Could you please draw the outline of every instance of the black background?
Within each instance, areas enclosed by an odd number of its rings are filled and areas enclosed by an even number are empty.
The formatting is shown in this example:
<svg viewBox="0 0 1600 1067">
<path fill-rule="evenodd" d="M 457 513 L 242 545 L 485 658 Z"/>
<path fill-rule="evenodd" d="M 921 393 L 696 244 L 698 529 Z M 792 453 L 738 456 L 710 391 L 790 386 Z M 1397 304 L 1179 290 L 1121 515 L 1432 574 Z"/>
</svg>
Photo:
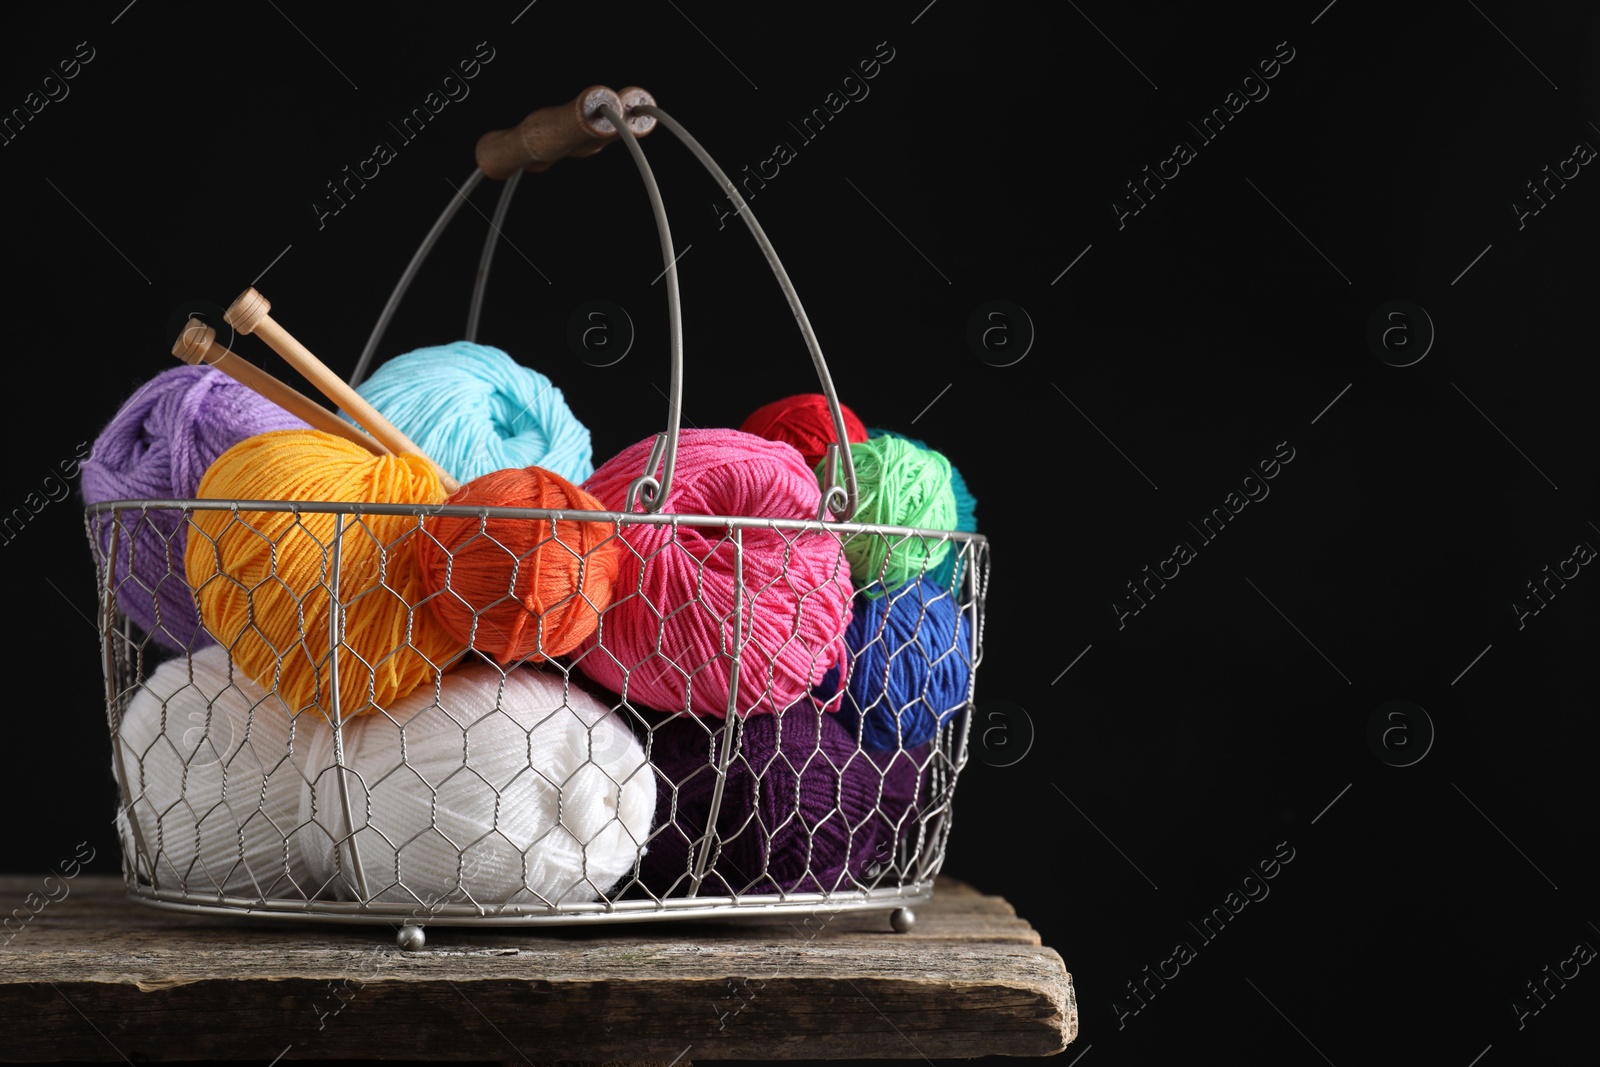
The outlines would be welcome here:
<svg viewBox="0 0 1600 1067">
<path fill-rule="evenodd" d="M 293 333 L 345 375 L 414 245 L 471 166 L 475 139 L 594 83 L 646 86 L 735 176 L 788 140 L 798 155 L 750 201 L 797 282 L 844 399 L 867 420 L 926 438 L 964 470 L 994 549 L 977 703 L 980 725 L 1032 720 L 1032 750 L 1009 767 L 969 765 L 945 872 L 1009 899 L 1064 958 L 1078 988 L 1084 1067 L 1202 1055 L 1254 1063 L 1549 1063 L 1588 1052 L 1600 981 L 1587 967 L 1519 1029 L 1511 999 L 1600 931 L 1594 891 L 1596 587 L 1587 567 L 1520 630 L 1511 599 L 1600 531 L 1595 486 L 1593 246 L 1600 182 L 1587 166 L 1521 228 L 1509 202 L 1581 141 L 1600 147 L 1596 9 L 1582 4 L 1111 5 L 813 4 L 776 11 L 682 3 L 188 6 L 118 3 L 7 11 L 0 106 L 8 110 L 85 39 L 95 57 L 1 154 L 11 422 L 0 506 L 15 508 L 148 377 L 168 367 L 173 318 L 202 300 L 221 308 L 254 279 Z M 597 461 L 662 427 L 667 377 L 661 259 L 637 174 L 619 147 L 524 180 L 498 255 L 481 337 L 552 376 L 593 432 Z M 49 504 L 5 546 L 15 702 L 0 760 L 8 817 L 0 870 L 43 873 L 88 839 L 103 873 L 118 869 L 89 557 L 77 500 Z M 718 228 L 715 186 L 661 131 L 644 142 L 673 213 L 687 336 L 686 421 L 736 426 L 758 403 L 815 387 L 794 322 L 742 227 Z M 429 262 L 379 356 L 459 338 L 485 220 L 465 210 Z M 1270 489 L 1121 629 L 1109 603 L 1282 441 L 1295 450 Z M 321 229 L 309 203 L 482 40 L 495 50 L 479 78 Z M 1282 41 L 1294 59 L 1122 229 L 1109 204 Z M 589 367 L 565 346 L 567 316 L 590 298 L 622 304 L 639 332 L 626 360 Z M 994 298 L 1025 307 L 1038 336 L 1020 363 L 993 367 L 967 346 L 968 316 Z M 1438 336 L 1420 363 L 1392 367 L 1366 341 L 1370 315 L 1397 298 L 1425 307 Z M 1435 737 L 1419 763 L 1387 766 L 1366 739 L 1373 710 L 1396 698 L 1425 707 Z M 1211 945 L 1188 929 L 1283 841 L 1295 857 Z M 811 144 L 789 130 L 883 41 L 894 57 Z M 1182 939 L 1200 951 L 1141 1011 L 1123 989 Z M 232 347 L 294 381 L 261 343 L 241 338 Z"/>
</svg>

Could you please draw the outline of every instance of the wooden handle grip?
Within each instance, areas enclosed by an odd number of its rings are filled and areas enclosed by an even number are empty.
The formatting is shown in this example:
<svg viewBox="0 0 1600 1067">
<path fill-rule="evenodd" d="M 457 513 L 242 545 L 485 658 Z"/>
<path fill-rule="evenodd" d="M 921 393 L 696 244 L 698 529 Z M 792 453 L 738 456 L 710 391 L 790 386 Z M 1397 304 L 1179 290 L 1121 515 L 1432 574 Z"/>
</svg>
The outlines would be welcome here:
<svg viewBox="0 0 1600 1067">
<path fill-rule="evenodd" d="M 589 156 L 620 136 L 612 124 L 598 113 L 601 105 L 608 105 L 621 116 L 626 109 L 617 93 L 605 86 L 595 85 L 584 90 L 571 102 L 534 111 L 514 128 L 489 132 L 479 139 L 475 154 L 478 165 L 487 177 L 502 180 L 521 169 L 537 172 L 568 156 Z"/>
</svg>

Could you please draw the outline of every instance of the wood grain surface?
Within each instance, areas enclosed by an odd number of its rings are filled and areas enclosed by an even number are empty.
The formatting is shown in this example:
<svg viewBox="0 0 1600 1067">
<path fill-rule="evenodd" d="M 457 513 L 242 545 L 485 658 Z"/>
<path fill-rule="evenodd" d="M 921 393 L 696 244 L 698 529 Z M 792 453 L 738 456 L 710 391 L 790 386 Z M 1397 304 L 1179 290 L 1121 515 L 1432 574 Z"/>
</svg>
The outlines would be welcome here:
<svg viewBox="0 0 1600 1067">
<path fill-rule="evenodd" d="M 892 933 L 885 913 L 843 913 L 719 922 L 673 922 L 551 929 L 429 927 L 424 951 L 400 953 L 389 927 L 245 920 L 162 911 L 127 899 L 121 878 L 85 875 L 65 883 L 52 879 L 53 900 L 41 902 L 43 877 L 0 876 L 0 903 L 32 918 L 0 935 L 0 1063 L 39 1060 L 178 1060 L 415 1059 L 445 1061 L 686 1063 L 714 1059 L 920 1059 L 1050 1055 L 1062 1051 L 1077 1034 L 1076 998 L 1062 958 L 1003 900 L 943 878 L 908 934 Z"/>
</svg>

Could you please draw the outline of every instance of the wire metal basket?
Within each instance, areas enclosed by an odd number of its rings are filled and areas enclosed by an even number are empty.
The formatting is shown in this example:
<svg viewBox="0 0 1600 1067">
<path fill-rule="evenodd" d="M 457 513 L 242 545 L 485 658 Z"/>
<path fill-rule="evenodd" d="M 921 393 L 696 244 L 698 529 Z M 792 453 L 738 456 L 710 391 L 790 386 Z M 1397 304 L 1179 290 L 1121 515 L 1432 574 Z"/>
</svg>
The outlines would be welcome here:
<svg viewBox="0 0 1600 1067">
<path fill-rule="evenodd" d="M 945 859 L 956 779 L 965 764 L 990 552 L 981 534 L 853 523 L 857 488 L 848 450 L 831 444 L 815 520 L 663 514 L 678 445 L 682 355 L 676 264 L 663 204 L 637 138 L 659 123 L 688 145 L 738 208 L 790 301 L 828 399 L 838 441 L 846 440 L 842 412 L 821 351 L 784 269 L 738 191 L 702 148 L 643 91 L 593 88 L 573 103 L 592 140 L 549 152 L 586 156 L 618 138 L 638 164 L 655 215 L 667 280 L 672 369 L 667 423 L 622 512 L 241 500 L 122 500 L 88 506 L 85 523 L 98 577 L 102 661 L 127 892 L 156 907 L 223 914 L 399 925 L 415 947 L 420 925 L 552 925 L 890 908 L 895 929 L 907 929 Z M 645 582 L 598 611 L 596 638 L 581 650 L 546 656 L 542 631 L 533 654 L 511 664 L 471 651 L 472 669 L 499 685 L 488 705 L 452 703 L 451 664 L 433 664 L 417 699 L 352 708 L 338 672 L 372 668 L 347 643 L 346 626 L 368 596 L 396 596 L 399 561 L 424 538 L 448 554 L 435 532 L 440 519 L 467 520 L 520 566 L 528 560 L 493 539 L 506 522 L 538 526 L 541 544 L 558 539 L 562 519 L 604 524 L 613 542 L 648 524 L 665 540 L 649 555 L 631 559 L 642 577 L 677 552 L 733 577 L 724 599 L 700 590 L 680 603 L 654 605 L 655 651 L 634 663 L 615 660 L 606 622 Z M 829 658 L 829 683 L 799 700 L 775 699 L 774 668 L 749 640 L 750 613 L 777 588 L 806 602 L 786 561 L 774 572 L 756 565 L 806 541 L 839 552 L 870 538 L 888 559 L 942 560 L 935 574 L 925 564 L 921 611 L 941 610 L 962 621 L 943 642 L 892 641 L 882 630 L 844 652 L 842 631 L 809 654 Z M 293 660 L 316 677 L 315 699 L 297 705 L 274 680 L 254 681 L 236 660 L 242 636 L 223 647 L 202 627 L 174 635 L 160 614 L 169 582 L 190 595 L 178 534 L 215 546 L 222 536 L 269 536 L 312 544 L 321 561 L 320 580 L 299 595 L 298 639 L 275 649 L 280 667 Z M 897 705 L 856 710 L 931 725 L 913 744 L 897 726 L 895 746 L 822 743 L 837 722 L 840 691 L 871 650 L 873 672 L 958 664 L 965 680 L 956 698 L 919 691 Z M 351 377 L 360 381 L 399 302 L 440 233 L 486 172 L 482 165 L 461 185 L 402 275 Z M 468 340 L 475 335 L 495 243 L 523 167 L 510 172 L 484 246 L 469 314 Z M 687 612 L 718 633 L 716 652 L 692 662 L 667 632 Z M 679 708 L 647 708 L 629 689 L 671 671 L 689 695 Z M 621 684 L 602 688 L 585 676 L 583 657 L 611 655 Z M 668 771 L 660 756 L 687 734 L 705 759 Z M 511 693 L 535 671 L 547 695 L 532 714 Z M 411 619 L 434 605 L 405 603 L 408 625 L 394 655 L 413 654 Z M 774 735 L 773 751 L 756 759 L 749 739 L 760 729 Z M 247 584 L 285 589 L 273 552 L 269 572 Z M 361 571 L 347 562 L 350 544 L 375 546 Z M 566 764 L 541 764 L 562 729 Z M 164 642 L 138 628 L 129 615 L 155 619 Z M 474 636 L 489 609 L 470 604 Z M 639 819 L 640 790 L 649 793 L 649 818 Z M 216 574 L 247 593 L 242 577 Z M 549 165 L 534 152 L 526 170 Z"/>
</svg>

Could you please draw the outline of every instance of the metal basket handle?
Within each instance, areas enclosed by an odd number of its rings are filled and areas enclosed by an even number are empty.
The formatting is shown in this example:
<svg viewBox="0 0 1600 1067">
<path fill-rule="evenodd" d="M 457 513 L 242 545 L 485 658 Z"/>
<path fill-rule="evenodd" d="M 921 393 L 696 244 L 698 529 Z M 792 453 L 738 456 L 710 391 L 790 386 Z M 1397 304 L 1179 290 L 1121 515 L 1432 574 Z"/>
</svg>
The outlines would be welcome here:
<svg viewBox="0 0 1600 1067">
<path fill-rule="evenodd" d="M 475 338 L 491 261 L 512 194 L 523 171 L 540 172 L 566 156 L 583 157 L 597 153 L 615 139 L 626 144 L 640 171 L 651 204 L 662 249 L 668 301 L 671 370 L 666 431 L 658 435 L 646 471 L 630 484 L 625 510 L 642 503 L 647 514 L 660 513 L 670 488 L 680 427 L 682 372 L 682 332 L 676 261 L 664 203 L 638 140 L 659 122 L 683 142 L 721 186 L 759 245 L 795 316 L 829 406 L 837 441 L 828 444 L 824 490 L 819 502 L 818 521 L 830 512 L 839 520 L 848 522 L 858 508 L 857 474 L 848 448 L 843 413 L 823 353 L 792 283 L 776 253 L 736 186 L 684 127 L 657 106 L 649 93 L 634 86 L 615 93 L 603 86 L 591 86 L 567 104 L 538 109 L 514 128 L 486 133 L 477 146 L 478 167 L 462 183 L 423 240 L 386 303 L 351 376 L 350 387 L 358 386 L 403 296 L 440 235 L 484 176 L 506 179 L 480 260 L 468 319 L 467 340 Z"/>
<path fill-rule="evenodd" d="M 772 271 L 789 304 L 811 357 L 831 414 L 836 440 L 828 445 L 825 472 L 826 489 L 819 505 L 819 522 L 829 510 L 841 521 L 850 521 L 858 507 L 857 479 L 848 441 L 842 409 L 823 353 L 795 288 L 772 245 L 736 186 L 699 142 L 682 125 L 652 102 L 637 105 L 638 111 L 655 119 L 684 144 L 717 182 L 736 207 L 736 213 L 743 219 Z M 842 485 L 836 478 L 836 471 L 841 462 L 843 467 Z"/>
</svg>

